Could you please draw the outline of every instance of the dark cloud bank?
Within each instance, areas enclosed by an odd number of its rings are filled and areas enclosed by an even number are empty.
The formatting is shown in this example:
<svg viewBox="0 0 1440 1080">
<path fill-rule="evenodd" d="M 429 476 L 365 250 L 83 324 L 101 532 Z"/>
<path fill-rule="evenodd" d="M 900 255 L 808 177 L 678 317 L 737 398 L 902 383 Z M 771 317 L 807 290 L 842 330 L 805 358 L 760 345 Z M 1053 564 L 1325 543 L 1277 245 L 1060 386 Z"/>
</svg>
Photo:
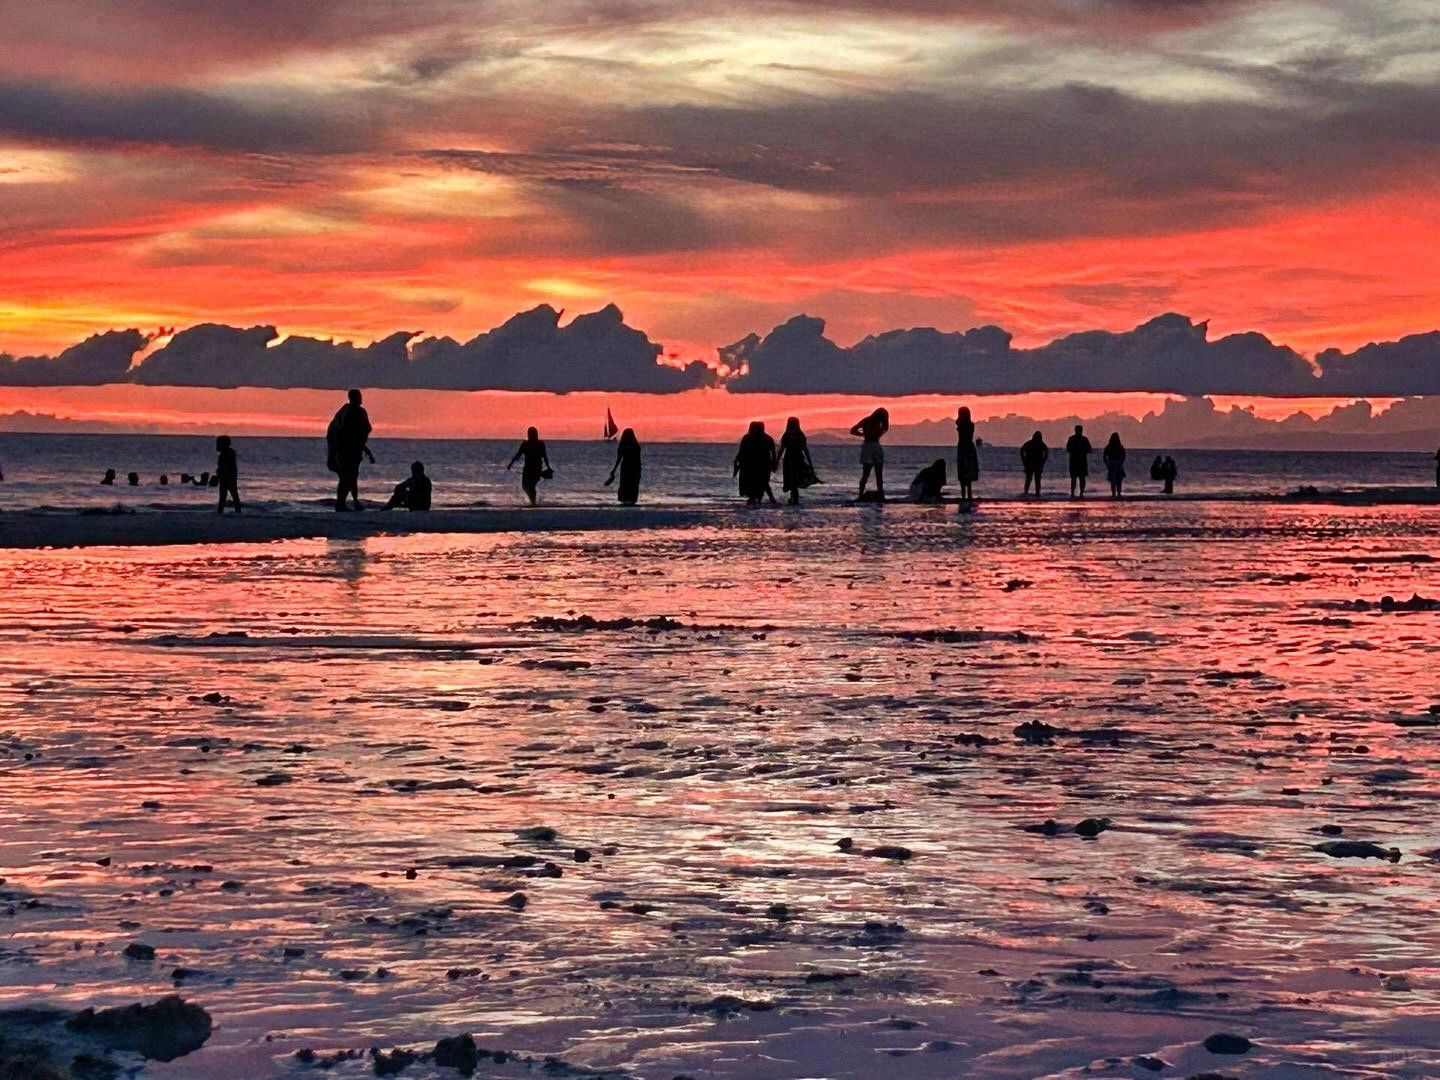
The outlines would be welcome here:
<svg viewBox="0 0 1440 1080">
<path fill-rule="evenodd" d="M 720 383 L 735 393 L 903 395 L 1015 393 L 1043 391 L 1156 392 L 1186 395 L 1331 396 L 1400 397 L 1440 393 L 1440 330 L 1345 352 L 1325 349 L 1314 362 L 1254 331 L 1210 340 L 1207 325 L 1176 314 L 1161 315 L 1127 332 L 1088 331 L 1065 336 L 1035 349 L 1016 349 L 1007 331 L 990 325 L 952 334 L 928 328 L 889 331 L 843 348 L 825 337 L 823 320 L 799 314 L 762 337 L 754 334 L 718 350 L 721 372 L 697 360 L 682 368 L 660 362 L 662 347 L 626 323 L 614 304 L 561 325 L 561 313 L 544 304 L 464 342 L 401 331 L 365 346 L 298 336 L 283 339 L 273 326 L 238 328 L 208 323 L 186 329 L 136 364 L 147 339 L 135 329 L 97 335 L 53 357 L 0 357 L 0 386 L 136 384 L 144 385 L 339 389 L 351 386 L 424 389 L 673 393 Z"/>
</svg>

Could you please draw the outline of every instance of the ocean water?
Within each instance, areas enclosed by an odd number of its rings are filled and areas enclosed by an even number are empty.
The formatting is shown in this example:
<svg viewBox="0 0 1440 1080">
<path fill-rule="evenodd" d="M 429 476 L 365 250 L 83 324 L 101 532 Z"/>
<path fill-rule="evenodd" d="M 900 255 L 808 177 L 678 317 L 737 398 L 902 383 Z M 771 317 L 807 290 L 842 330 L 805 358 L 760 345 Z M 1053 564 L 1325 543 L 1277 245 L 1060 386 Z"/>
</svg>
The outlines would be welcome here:
<svg viewBox="0 0 1440 1080">
<path fill-rule="evenodd" d="M 1190 1076 L 1419 1078 L 1440 1075 L 1439 727 L 1440 612 L 1379 608 L 1381 596 L 1435 595 L 1440 510 L 1423 507 L 1101 502 L 998 505 L 964 520 L 943 507 L 819 508 L 805 514 L 735 515 L 689 529 L 0 553 L 0 992 L 8 1003 L 112 1004 L 177 992 L 209 1009 L 219 1026 L 204 1049 L 144 1075 L 232 1080 L 318 1075 L 296 1055 L 353 1053 L 323 1075 L 370 1076 L 369 1047 L 425 1047 L 459 1032 L 530 1062 L 488 1060 L 477 1075 L 733 1079 Z M 1371 841 L 1393 858 L 1343 858 L 1318 846 L 1334 840 Z M 1243 1056 L 1210 1053 L 1203 1040 L 1223 1031 L 1254 1041 Z M 153 963 L 123 958 L 133 941 L 155 946 Z M 404 1077 L 455 1076 L 419 1062 Z"/>
<path fill-rule="evenodd" d="M 0 434 L 0 466 L 6 478 L 0 489 L 0 506 L 15 509 L 123 506 L 137 510 L 209 507 L 215 492 L 177 485 L 179 474 L 214 470 L 213 439 L 185 436 L 47 435 Z M 1278 495 L 1307 484 L 1323 488 L 1405 486 L 1434 487 L 1434 456 L 1408 452 L 1170 451 L 1180 467 L 1179 494 Z M 416 459 L 424 461 L 436 485 L 436 502 L 443 506 L 520 505 L 519 474 L 504 470 L 518 443 L 489 440 L 376 440 L 372 446 L 379 462 L 362 472 L 362 495 L 383 502 Z M 241 493 L 254 509 L 324 509 L 333 501 L 334 477 L 326 469 L 323 439 L 239 437 L 235 441 L 241 465 Z M 647 444 L 641 500 L 658 505 L 711 504 L 736 497 L 731 468 L 735 447 L 721 444 Z M 542 485 L 542 501 L 555 505 L 579 506 L 611 503 L 615 495 L 602 484 L 614 461 L 613 443 L 556 441 L 549 444 L 556 480 Z M 824 484 L 807 492 L 807 501 L 839 502 L 853 498 L 859 470 L 857 445 L 814 444 L 811 451 Z M 981 498 L 1018 495 L 1023 478 L 1015 448 L 986 446 L 981 451 L 982 475 L 976 491 Z M 887 446 L 887 479 L 891 495 L 903 495 L 916 471 L 941 456 L 953 469 L 954 447 Z M 1159 450 L 1132 448 L 1127 486 L 1133 494 L 1156 493 L 1160 486 L 1148 478 L 1149 463 Z M 1063 454 L 1053 452 L 1047 479 L 1051 496 L 1069 490 Z M 1106 487 L 1098 451 L 1092 462 L 1092 491 Z M 97 483 L 108 467 L 120 476 L 115 488 Z M 142 486 L 127 487 L 124 478 L 131 470 L 141 474 Z M 169 487 L 157 483 L 163 473 L 172 478 Z"/>
</svg>

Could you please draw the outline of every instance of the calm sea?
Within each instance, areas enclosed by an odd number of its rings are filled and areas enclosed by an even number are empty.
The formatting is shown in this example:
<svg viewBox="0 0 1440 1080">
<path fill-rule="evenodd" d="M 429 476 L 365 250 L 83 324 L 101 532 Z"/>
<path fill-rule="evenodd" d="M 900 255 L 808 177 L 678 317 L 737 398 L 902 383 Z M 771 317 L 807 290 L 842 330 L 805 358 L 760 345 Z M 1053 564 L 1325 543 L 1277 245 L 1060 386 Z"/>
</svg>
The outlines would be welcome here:
<svg viewBox="0 0 1440 1080">
<path fill-rule="evenodd" d="M 177 483 L 181 474 L 214 470 L 213 440 L 200 436 L 31 434 L 0 433 L 0 508 L 124 506 L 137 510 L 187 508 L 208 505 L 213 493 Z M 1179 494 L 1276 495 L 1309 483 L 1320 487 L 1433 486 L 1434 458 L 1421 452 L 1323 452 L 1188 450 L 1172 452 L 1180 467 Z M 374 440 L 377 463 L 362 472 L 362 495 L 383 501 L 392 486 L 406 476 L 412 460 L 423 460 L 435 483 L 438 505 L 519 504 L 518 473 L 504 469 L 517 444 L 510 440 Z M 242 495 L 257 509 L 322 509 L 333 496 L 334 477 L 326 470 L 324 440 L 316 438 L 237 437 Z M 644 448 L 643 502 L 659 504 L 711 503 L 736 497 L 730 469 L 735 447 L 711 443 L 649 443 Z M 615 496 L 602 484 L 613 462 L 613 445 L 595 441 L 555 441 L 548 443 L 556 479 L 542 486 L 542 502 L 578 506 L 609 503 Z M 856 445 L 815 445 L 811 448 L 823 485 L 807 492 L 807 501 L 838 502 L 852 498 L 858 470 Z M 1015 448 L 984 446 L 978 494 L 981 498 L 1017 495 L 1022 477 Z M 953 447 L 887 446 L 887 477 L 892 494 L 903 494 L 916 470 L 942 456 L 953 466 Z M 1159 491 L 1147 474 L 1155 449 L 1131 448 L 1128 487 L 1134 495 Z M 1066 485 L 1064 460 L 1055 454 L 1047 477 L 1054 495 Z M 1103 470 L 1098 453 L 1092 463 L 1092 482 L 1103 489 Z M 108 467 L 120 474 L 115 487 L 100 486 L 99 479 Z M 124 478 L 132 470 L 141 476 L 139 487 L 128 487 Z"/>
</svg>

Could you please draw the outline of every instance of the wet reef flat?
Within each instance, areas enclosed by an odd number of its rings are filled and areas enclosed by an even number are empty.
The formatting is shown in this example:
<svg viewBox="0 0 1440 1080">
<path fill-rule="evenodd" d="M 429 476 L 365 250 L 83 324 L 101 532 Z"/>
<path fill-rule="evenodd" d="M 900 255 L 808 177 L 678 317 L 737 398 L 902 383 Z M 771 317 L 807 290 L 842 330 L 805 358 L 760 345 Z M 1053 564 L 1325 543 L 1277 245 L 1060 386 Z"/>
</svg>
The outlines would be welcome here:
<svg viewBox="0 0 1440 1080">
<path fill-rule="evenodd" d="M 1197 503 L 991 508 L 963 518 L 950 507 L 736 515 L 637 530 L 352 537 L 250 544 L 0 552 L 0 1001 L 0 1054 L 40 1044 L 61 1076 L 81 1053 L 144 1077 L 459 1076 L 745 1077 L 1428 1076 L 1439 1073 L 1440 742 L 1439 511 L 1428 507 Z M 109 1009 L 175 997 L 194 1005 L 145 1048 L 117 1046 Z"/>
</svg>

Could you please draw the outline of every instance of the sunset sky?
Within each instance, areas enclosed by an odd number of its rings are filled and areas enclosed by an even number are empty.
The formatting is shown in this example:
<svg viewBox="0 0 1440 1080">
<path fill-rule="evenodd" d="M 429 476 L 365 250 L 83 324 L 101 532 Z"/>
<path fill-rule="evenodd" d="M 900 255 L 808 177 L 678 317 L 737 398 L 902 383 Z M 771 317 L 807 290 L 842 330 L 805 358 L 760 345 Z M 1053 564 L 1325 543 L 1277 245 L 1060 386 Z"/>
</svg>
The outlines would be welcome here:
<svg viewBox="0 0 1440 1080">
<path fill-rule="evenodd" d="M 97 331 L 218 322 L 366 342 L 401 329 L 468 338 L 540 303 L 586 312 L 612 301 L 674 360 L 714 360 L 715 348 L 804 312 L 823 317 L 839 344 L 896 327 L 1002 325 L 1027 347 L 1079 329 L 1126 330 L 1166 310 L 1209 321 L 1214 334 L 1257 330 L 1308 355 L 1329 345 L 1348 349 L 1440 326 L 1440 30 L 1431 0 L 745 0 L 534 2 L 503 0 L 53 0 L 8 5 L 0 107 L 0 353 L 51 354 Z M 128 399 L 92 389 L 70 403 L 103 411 Z M 42 408 L 57 395 L 3 393 L 0 406 Z"/>
</svg>

